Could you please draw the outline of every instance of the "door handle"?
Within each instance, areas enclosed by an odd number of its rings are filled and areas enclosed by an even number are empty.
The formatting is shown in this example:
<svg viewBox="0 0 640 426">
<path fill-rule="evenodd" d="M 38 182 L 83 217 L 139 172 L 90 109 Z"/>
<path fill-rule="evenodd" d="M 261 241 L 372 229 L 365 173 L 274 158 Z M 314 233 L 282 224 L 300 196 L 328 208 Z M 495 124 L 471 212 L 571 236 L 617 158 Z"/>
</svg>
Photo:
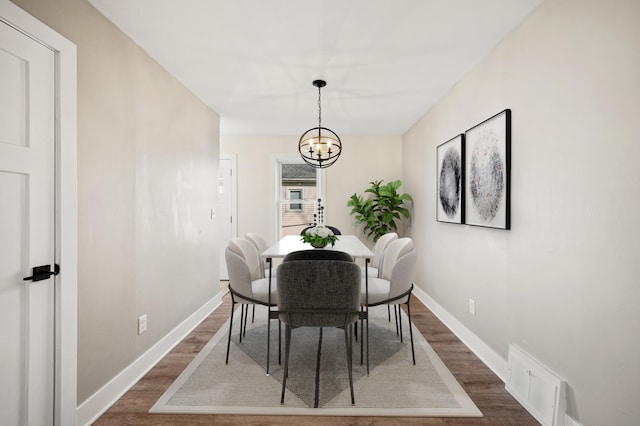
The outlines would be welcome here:
<svg viewBox="0 0 640 426">
<path fill-rule="evenodd" d="M 49 279 L 51 276 L 58 275 L 60 271 L 59 265 L 55 264 L 53 272 L 51 269 L 51 265 L 45 265 L 34 267 L 32 269 L 32 276 L 26 277 L 23 278 L 23 281 L 32 281 L 34 282 Z"/>
</svg>

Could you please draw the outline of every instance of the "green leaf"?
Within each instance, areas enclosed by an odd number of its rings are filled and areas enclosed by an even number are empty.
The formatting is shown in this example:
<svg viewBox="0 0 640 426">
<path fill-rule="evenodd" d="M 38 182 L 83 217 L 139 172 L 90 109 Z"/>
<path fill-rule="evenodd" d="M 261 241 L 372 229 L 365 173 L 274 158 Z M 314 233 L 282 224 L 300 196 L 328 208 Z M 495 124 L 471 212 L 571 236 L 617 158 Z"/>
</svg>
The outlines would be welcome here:
<svg viewBox="0 0 640 426">
<path fill-rule="evenodd" d="M 410 217 L 410 213 L 408 209 L 404 208 L 398 208 L 398 212 L 400 212 L 405 218 L 409 218 Z"/>
<path fill-rule="evenodd" d="M 383 180 L 375 180 L 370 182 L 370 187 L 364 190 L 365 197 L 354 193 L 347 202 L 347 207 L 351 207 L 350 215 L 354 216 L 356 226 L 363 225 L 363 232 L 368 238 L 372 238 L 375 243 L 379 237 L 392 230 L 397 230 L 396 219 L 410 218 L 410 211 L 402 205 L 413 200 L 409 194 L 399 194 L 398 190 L 402 184 L 401 180 L 395 180 L 383 185 Z"/>
</svg>

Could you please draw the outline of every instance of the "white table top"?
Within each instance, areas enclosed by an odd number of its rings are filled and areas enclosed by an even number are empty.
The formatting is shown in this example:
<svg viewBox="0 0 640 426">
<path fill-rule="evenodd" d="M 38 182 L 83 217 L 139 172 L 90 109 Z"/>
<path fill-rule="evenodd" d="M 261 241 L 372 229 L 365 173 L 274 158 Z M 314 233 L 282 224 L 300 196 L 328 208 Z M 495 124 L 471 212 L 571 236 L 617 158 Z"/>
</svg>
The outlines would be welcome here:
<svg viewBox="0 0 640 426">
<path fill-rule="evenodd" d="M 301 250 L 308 250 L 314 248 L 308 243 L 304 243 L 299 235 L 289 235 L 284 237 L 266 250 L 261 255 L 265 258 L 282 258 L 291 252 Z M 365 258 L 372 259 L 375 255 L 367 246 L 354 235 L 338 235 L 338 239 L 333 247 L 327 245 L 326 249 L 341 251 L 345 252 L 356 258 Z"/>
</svg>

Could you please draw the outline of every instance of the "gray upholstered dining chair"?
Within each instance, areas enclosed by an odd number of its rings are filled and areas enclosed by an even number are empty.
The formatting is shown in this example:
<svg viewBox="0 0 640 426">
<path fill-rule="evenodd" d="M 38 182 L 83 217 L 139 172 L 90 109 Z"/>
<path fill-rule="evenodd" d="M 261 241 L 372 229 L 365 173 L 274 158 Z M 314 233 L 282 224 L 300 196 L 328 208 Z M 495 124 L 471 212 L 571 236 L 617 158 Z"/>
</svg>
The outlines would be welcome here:
<svg viewBox="0 0 640 426">
<path fill-rule="evenodd" d="M 334 235 L 342 235 L 341 231 L 337 228 L 333 226 L 328 225 L 324 225 L 332 231 Z"/>
<path fill-rule="evenodd" d="M 278 286 L 278 309 L 280 321 L 285 324 L 285 362 L 282 386 L 281 403 L 284 404 L 286 383 L 289 372 L 289 357 L 292 339 L 292 329 L 299 327 L 319 327 L 321 340 L 323 327 L 336 327 L 344 330 L 347 363 L 352 404 L 355 404 L 352 373 L 352 325 L 359 319 L 361 270 L 348 253 L 330 250 L 305 250 L 291 253 L 284 258 L 282 264 L 278 266 L 277 278 Z M 315 391 L 316 408 L 318 403 L 318 387 Z M 318 367 L 315 374 L 319 374 Z"/>
<path fill-rule="evenodd" d="M 269 310 L 269 321 L 271 317 L 271 308 L 277 306 L 277 298 L 276 285 L 272 285 L 269 290 L 269 279 L 263 277 L 263 272 L 259 260 L 259 255 L 256 248 L 250 241 L 240 238 L 233 238 L 225 250 L 225 256 L 229 277 L 229 289 L 231 294 L 232 306 L 230 317 L 228 338 L 225 363 L 228 363 L 234 313 L 236 304 L 241 304 L 240 329 L 240 342 L 246 329 L 246 307 L 257 304 L 267 306 Z M 269 366 L 268 360 L 269 352 L 269 334 L 268 332 L 267 353 L 267 375 Z"/>
<path fill-rule="evenodd" d="M 368 308 L 384 305 L 406 305 L 409 324 L 413 361 L 415 365 L 415 356 L 413 336 L 411 325 L 410 299 L 413 286 L 413 273 L 416 262 L 416 251 L 411 238 L 399 238 L 389 244 L 384 255 L 380 277 L 370 277 L 368 281 L 368 295 L 365 299 L 366 292 L 364 278 L 362 282 L 361 291 L 363 301 L 366 300 Z M 400 327 L 400 338 L 402 341 L 402 328 L 401 317 L 396 320 Z"/>
</svg>

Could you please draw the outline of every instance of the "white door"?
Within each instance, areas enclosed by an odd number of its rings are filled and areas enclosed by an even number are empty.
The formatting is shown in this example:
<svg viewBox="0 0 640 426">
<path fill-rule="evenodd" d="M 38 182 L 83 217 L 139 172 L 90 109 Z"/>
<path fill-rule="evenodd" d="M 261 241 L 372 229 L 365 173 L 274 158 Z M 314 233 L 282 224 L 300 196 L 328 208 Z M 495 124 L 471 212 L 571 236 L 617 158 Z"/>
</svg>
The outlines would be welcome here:
<svg viewBox="0 0 640 426">
<path fill-rule="evenodd" d="M 0 21 L 0 269 L 0 425 L 53 425 L 54 382 L 54 277 L 37 281 L 23 281 L 24 277 L 32 275 L 32 267 L 54 264 L 54 63 L 54 53 L 49 49 Z"/>
<path fill-rule="evenodd" d="M 220 280 L 228 280 L 228 273 L 225 258 L 225 250 L 231 238 L 237 237 L 236 210 L 236 187 L 235 164 L 235 155 L 229 155 L 221 154 L 220 158 L 218 188 L 217 210 L 216 215 L 220 225 Z"/>
</svg>

